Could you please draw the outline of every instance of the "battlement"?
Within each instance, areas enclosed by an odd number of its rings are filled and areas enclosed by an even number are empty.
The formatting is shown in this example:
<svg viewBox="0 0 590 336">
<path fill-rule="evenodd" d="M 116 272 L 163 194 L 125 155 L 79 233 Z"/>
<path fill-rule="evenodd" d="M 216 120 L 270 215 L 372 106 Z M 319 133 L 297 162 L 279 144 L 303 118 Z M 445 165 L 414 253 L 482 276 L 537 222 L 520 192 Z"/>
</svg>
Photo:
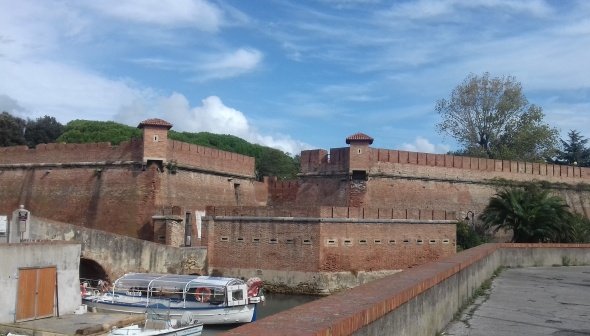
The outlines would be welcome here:
<svg viewBox="0 0 590 336">
<path fill-rule="evenodd" d="M 518 161 L 500 160 L 449 155 L 445 154 L 436 154 L 415 152 L 396 150 L 378 149 L 372 148 L 372 166 L 379 163 L 406 164 L 411 164 L 421 166 L 452 168 L 480 172 L 489 172 L 517 174 L 532 176 L 541 179 L 556 177 L 560 178 L 583 179 L 585 180 L 590 179 L 590 168 L 582 167 Z"/>
<path fill-rule="evenodd" d="M 295 206 L 283 207 L 259 207 L 253 206 L 249 207 L 239 206 L 210 206 L 206 208 L 206 216 L 213 216 L 246 217 L 281 217 L 314 218 L 344 218 L 355 219 L 420 220 L 457 220 L 457 213 L 452 211 L 425 209 L 407 209 L 385 208 L 345 207 L 333 207 L 329 206 L 311 207 L 299 207 Z"/>
<path fill-rule="evenodd" d="M 507 174 L 523 175 L 515 179 L 523 179 L 532 177 L 543 180 L 562 179 L 590 180 L 590 168 L 573 166 L 517 161 L 487 159 L 443 154 L 437 154 L 374 148 L 369 148 L 370 153 L 366 157 L 366 165 L 372 174 L 384 171 L 384 164 L 398 165 L 397 164 L 460 169 L 465 171 L 476 172 L 482 177 L 487 178 L 500 177 Z M 350 165 L 350 152 L 349 148 L 330 149 L 330 155 L 323 149 L 301 151 L 301 174 L 324 174 L 347 173 Z"/>
<path fill-rule="evenodd" d="M 349 147 L 345 147 L 343 148 L 331 148 L 329 155 L 326 150 L 320 149 L 302 151 L 300 157 L 300 170 L 302 174 L 311 173 L 341 173 L 348 172 L 350 157 Z"/>
<path fill-rule="evenodd" d="M 167 161 L 174 161 L 179 165 L 185 165 L 220 172 L 237 175 L 255 177 L 255 160 L 253 157 L 202 146 L 190 144 L 174 140 L 168 140 Z"/>
<path fill-rule="evenodd" d="M 4 147 L 0 148 L 0 164 L 46 164 L 92 162 L 125 161 L 137 161 L 141 160 L 141 154 L 142 142 L 138 139 L 133 139 L 114 146 L 108 142 L 81 144 L 72 144 L 60 143 L 40 144 L 31 149 L 26 146 L 22 146 Z"/>
</svg>

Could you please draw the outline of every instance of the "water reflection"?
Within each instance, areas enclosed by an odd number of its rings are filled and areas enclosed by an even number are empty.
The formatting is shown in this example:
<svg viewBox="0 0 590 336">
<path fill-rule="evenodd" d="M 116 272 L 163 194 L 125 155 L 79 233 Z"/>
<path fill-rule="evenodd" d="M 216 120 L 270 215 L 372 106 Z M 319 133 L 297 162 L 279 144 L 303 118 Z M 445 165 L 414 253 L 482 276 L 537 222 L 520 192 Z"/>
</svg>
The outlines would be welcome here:
<svg viewBox="0 0 590 336">
<path fill-rule="evenodd" d="M 293 295 L 265 293 L 266 301 L 258 307 L 257 318 L 260 319 L 274 314 L 317 299 L 321 297 L 315 296 Z M 219 335 L 228 330 L 238 327 L 240 325 L 214 325 L 212 326 L 205 326 L 203 331 L 202 336 L 206 336 Z"/>
</svg>

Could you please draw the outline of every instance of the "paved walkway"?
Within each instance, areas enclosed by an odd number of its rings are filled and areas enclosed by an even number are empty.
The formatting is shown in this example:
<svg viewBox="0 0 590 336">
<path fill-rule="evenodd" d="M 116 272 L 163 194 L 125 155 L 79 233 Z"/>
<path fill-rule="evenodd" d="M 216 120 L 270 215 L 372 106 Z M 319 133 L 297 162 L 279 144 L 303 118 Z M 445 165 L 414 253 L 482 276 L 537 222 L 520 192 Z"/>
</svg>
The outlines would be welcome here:
<svg viewBox="0 0 590 336">
<path fill-rule="evenodd" d="M 487 294 L 482 296 L 471 306 L 466 309 L 459 320 L 451 323 L 442 334 L 452 336 L 484 336 L 493 335 L 498 336 L 531 335 L 574 336 L 590 335 L 590 267 L 586 266 L 573 267 L 525 268 L 506 269 L 493 281 L 491 290 Z"/>
<path fill-rule="evenodd" d="M 143 321 L 145 317 L 141 314 L 137 315 L 121 314 L 93 313 L 90 312 L 82 315 L 74 315 L 74 314 L 48 318 L 11 324 L 0 324 L 0 335 L 10 332 L 19 334 L 32 335 L 42 335 L 46 336 L 57 335 L 90 335 L 105 334 L 113 327 L 119 327 Z"/>
</svg>

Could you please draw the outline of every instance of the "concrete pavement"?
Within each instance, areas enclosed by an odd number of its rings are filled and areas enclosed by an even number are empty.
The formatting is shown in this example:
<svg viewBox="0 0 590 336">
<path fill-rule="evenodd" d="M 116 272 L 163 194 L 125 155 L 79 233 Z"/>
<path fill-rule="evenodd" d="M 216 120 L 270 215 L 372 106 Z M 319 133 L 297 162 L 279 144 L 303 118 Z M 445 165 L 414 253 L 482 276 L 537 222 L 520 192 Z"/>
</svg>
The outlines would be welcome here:
<svg viewBox="0 0 590 336">
<path fill-rule="evenodd" d="M 491 289 L 484 295 L 479 297 L 474 304 L 464 310 L 460 318 L 448 325 L 442 334 L 450 336 L 489 336 L 536 335 L 573 336 L 590 335 L 590 266 L 573 266 L 571 267 L 538 267 L 505 269 L 493 280 Z"/>
</svg>

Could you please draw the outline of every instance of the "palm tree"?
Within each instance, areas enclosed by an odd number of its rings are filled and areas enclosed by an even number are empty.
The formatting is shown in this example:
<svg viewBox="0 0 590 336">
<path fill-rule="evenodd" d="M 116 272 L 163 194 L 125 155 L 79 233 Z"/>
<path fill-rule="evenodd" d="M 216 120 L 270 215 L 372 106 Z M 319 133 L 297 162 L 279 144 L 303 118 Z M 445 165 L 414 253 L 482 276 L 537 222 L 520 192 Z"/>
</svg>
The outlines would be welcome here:
<svg viewBox="0 0 590 336">
<path fill-rule="evenodd" d="M 513 233 L 512 241 L 523 243 L 554 242 L 567 242 L 572 241 L 571 222 L 571 214 L 568 209 L 568 205 L 559 197 L 552 195 L 546 190 L 541 189 L 538 184 L 529 184 L 520 188 L 514 187 L 501 190 L 492 198 L 480 217 L 487 229 L 493 229 L 495 233 L 500 229 L 511 229 Z"/>
</svg>

